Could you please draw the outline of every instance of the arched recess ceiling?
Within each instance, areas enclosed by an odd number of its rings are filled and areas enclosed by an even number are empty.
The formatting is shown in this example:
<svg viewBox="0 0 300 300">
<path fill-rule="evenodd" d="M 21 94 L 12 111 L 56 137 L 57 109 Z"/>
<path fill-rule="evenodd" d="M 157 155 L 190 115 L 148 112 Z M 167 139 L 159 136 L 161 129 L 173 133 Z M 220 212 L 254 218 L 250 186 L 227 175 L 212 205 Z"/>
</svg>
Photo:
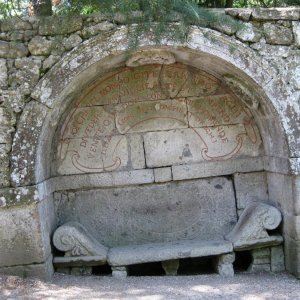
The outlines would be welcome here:
<svg viewBox="0 0 300 300">
<path fill-rule="evenodd" d="M 12 183 L 16 186 L 24 186 L 38 183 L 50 177 L 51 155 L 51 143 L 58 124 L 63 114 L 84 88 L 88 87 L 96 78 L 125 65 L 127 59 L 126 44 L 126 29 L 122 28 L 112 34 L 90 39 L 64 57 L 60 63 L 56 64 L 38 84 L 31 97 L 41 103 L 38 105 L 28 104 L 20 120 L 17 132 L 14 141 L 12 159 Z M 274 69 L 263 60 L 253 51 L 237 41 L 210 30 L 193 28 L 192 27 L 187 44 L 181 46 L 171 41 L 166 41 L 163 46 L 157 47 L 144 40 L 140 49 L 160 48 L 170 52 L 175 58 L 176 62 L 195 67 L 208 73 L 230 86 L 232 91 L 238 96 L 251 111 L 260 129 L 266 155 L 282 158 L 297 157 L 299 149 L 297 147 L 297 134 L 289 117 L 296 115 L 296 108 L 287 100 L 285 91 Z"/>
</svg>

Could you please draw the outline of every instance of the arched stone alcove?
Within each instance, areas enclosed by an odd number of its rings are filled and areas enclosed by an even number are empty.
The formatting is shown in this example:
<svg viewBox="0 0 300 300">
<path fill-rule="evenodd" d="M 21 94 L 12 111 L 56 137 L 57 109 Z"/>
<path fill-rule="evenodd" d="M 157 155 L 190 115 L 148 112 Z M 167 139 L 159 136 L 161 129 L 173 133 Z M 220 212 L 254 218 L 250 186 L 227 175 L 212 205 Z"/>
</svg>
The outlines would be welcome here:
<svg viewBox="0 0 300 300">
<path fill-rule="evenodd" d="M 106 200 L 120 193 L 129 193 L 128 199 L 134 199 L 134 208 L 140 194 L 151 195 L 157 191 L 157 197 L 179 193 L 178 197 L 186 197 L 187 212 L 178 223 L 167 222 L 165 232 L 190 218 L 198 204 L 197 195 L 204 199 L 198 210 L 205 208 L 196 221 L 207 215 L 206 219 L 185 231 L 180 226 L 175 230 L 184 231 L 183 236 L 193 238 L 202 230 L 203 238 L 223 236 L 229 232 L 247 201 L 267 202 L 280 208 L 285 218 L 283 233 L 286 240 L 286 267 L 297 275 L 300 266 L 293 266 L 292 259 L 298 259 L 298 251 L 292 240 L 294 232 L 289 217 L 298 214 L 300 209 L 296 194 L 290 194 L 287 184 L 295 190 L 295 178 L 290 176 L 292 167 L 290 158 L 294 157 L 298 150 L 294 139 L 288 138 L 292 123 L 284 121 L 288 112 L 293 113 L 293 107 L 284 101 L 285 93 L 274 69 L 243 44 L 209 30 L 192 29 L 187 45 L 179 45 L 166 41 L 163 46 L 157 47 L 145 40 L 138 52 L 128 58 L 126 50 L 126 33 L 123 28 L 111 35 L 89 40 L 70 53 L 41 80 L 32 95 L 35 100 L 28 104 L 22 115 L 14 141 L 12 159 L 12 183 L 17 187 L 36 185 L 41 231 L 41 239 L 46 257 L 51 252 L 50 239 L 54 229 L 62 222 L 80 218 L 102 242 L 99 230 L 102 224 L 96 224 L 98 215 L 90 216 L 91 211 L 114 214 L 96 207 L 99 196 L 106 189 Z M 211 220 L 225 215 L 216 230 Z M 183 237 L 175 235 L 163 237 L 161 241 Z M 171 199 L 164 208 L 163 212 L 176 203 Z M 142 218 L 140 222 L 127 227 L 139 227 L 146 220 Z M 150 234 L 147 239 L 152 241 L 158 238 L 157 234 Z M 139 242 L 145 233 L 144 229 L 134 242 Z M 76 206 L 75 213 L 72 207 L 67 208 L 67 201 Z M 211 233 L 203 229 L 206 224 L 213 229 Z M 171 219 L 185 207 L 180 205 Z M 165 221 L 161 213 L 158 227 Z M 213 203 L 215 214 L 208 215 Z M 84 198 L 91 203 L 83 208 Z M 127 203 L 121 209 L 126 214 Z M 120 241 L 122 233 L 115 239 Z M 129 243 L 131 238 L 121 242 Z"/>
</svg>

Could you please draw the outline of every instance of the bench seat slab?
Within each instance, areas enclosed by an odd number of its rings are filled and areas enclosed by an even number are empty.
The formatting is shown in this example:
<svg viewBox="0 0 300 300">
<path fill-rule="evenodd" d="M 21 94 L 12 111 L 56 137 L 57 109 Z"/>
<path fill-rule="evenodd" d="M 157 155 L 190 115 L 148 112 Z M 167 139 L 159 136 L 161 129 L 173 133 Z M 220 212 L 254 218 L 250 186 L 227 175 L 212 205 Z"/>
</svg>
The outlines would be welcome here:
<svg viewBox="0 0 300 300">
<path fill-rule="evenodd" d="M 108 253 L 108 263 L 112 266 L 124 266 L 152 262 L 158 262 L 162 261 L 186 258 L 198 257 L 213 256 L 233 252 L 233 246 L 231 242 L 223 240 L 208 241 L 198 240 L 181 240 L 179 241 L 160 243 L 152 243 L 140 245 L 134 245 L 111 248 Z"/>
</svg>

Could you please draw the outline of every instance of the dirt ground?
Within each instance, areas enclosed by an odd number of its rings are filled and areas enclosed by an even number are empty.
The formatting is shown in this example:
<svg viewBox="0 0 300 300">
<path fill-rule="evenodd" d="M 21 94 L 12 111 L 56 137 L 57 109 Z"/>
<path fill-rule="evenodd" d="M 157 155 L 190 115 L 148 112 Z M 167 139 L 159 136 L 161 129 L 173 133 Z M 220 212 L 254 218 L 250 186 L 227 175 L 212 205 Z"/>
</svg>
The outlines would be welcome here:
<svg viewBox="0 0 300 300">
<path fill-rule="evenodd" d="M 73 300 L 82 299 L 107 299 L 111 300 L 122 299 L 160 300 L 179 299 L 240 299 L 244 300 L 281 299 L 300 299 L 300 280 L 286 273 L 272 274 L 250 274 L 243 273 L 235 275 L 233 278 L 225 278 L 218 275 L 207 275 L 187 276 L 165 277 L 160 276 L 154 277 L 129 277 L 125 279 L 117 279 L 109 277 L 99 276 L 95 276 L 85 277 L 56 274 L 51 282 L 43 282 L 38 280 L 28 279 L 21 279 L 17 277 L 7 276 L 0 277 L 0 299 L 31 299 L 29 300 L 42 299 L 52 300 L 61 299 Z"/>
</svg>

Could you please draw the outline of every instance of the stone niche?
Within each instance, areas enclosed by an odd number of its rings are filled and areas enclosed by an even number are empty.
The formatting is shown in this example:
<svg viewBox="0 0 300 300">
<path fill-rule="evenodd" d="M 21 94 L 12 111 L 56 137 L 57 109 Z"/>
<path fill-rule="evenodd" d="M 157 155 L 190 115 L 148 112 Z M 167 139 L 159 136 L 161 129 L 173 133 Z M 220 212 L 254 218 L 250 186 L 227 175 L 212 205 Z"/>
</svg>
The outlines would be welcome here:
<svg viewBox="0 0 300 300">
<path fill-rule="evenodd" d="M 116 184 L 108 187 L 95 184 L 91 189 L 63 190 L 55 192 L 55 201 L 58 226 L 71 221 L 80 223 L 103 245 L 110 247 L 157 242 L 167 242 L 179 240 L 216 240 L 221 239 L 232 230 L 237 222 L 240 211 L 244 209 L 246 201 L 268 201 L 268 195 L 263 172 L 258 161 L 264 155 L 262 142 L 258 128 L 250 111 L 220 79 L 204 71 L 178 63 L 167 65 L 152 64 L 134 67 L 122 67 L 92 82 L 78 97 L 64 116 L 58 129 L 54 140 L 53 175 L 62 178 L 66 175 L 77 174 L 83 177 L 88 182 L 93 173 L 109 173 L 112 179 L 125 174 L 129 176 L 141 176 L 148 173 L 149 180 L 143 184 L 129 184 L 120 180 L 115 180 Z M 253 200 L 248 194 L 248 188 L 253 183 L 252 189 Z"/>
</svg>

